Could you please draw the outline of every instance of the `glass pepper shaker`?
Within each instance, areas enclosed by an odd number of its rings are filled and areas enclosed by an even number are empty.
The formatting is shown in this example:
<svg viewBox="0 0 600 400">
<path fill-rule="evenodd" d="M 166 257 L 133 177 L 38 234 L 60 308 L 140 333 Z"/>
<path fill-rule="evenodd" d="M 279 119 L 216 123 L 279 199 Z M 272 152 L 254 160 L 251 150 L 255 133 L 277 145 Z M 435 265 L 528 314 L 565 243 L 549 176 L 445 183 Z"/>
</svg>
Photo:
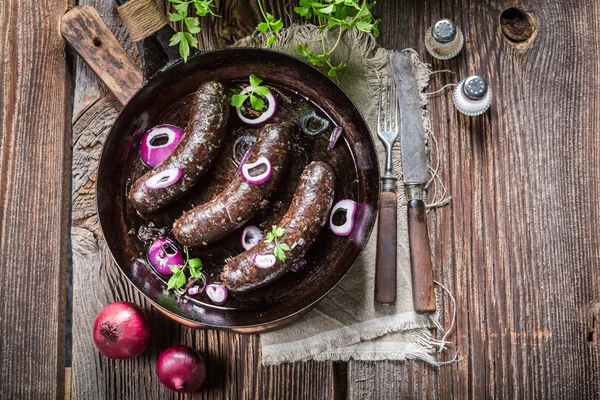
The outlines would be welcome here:
<svg viewBox="0 0 600 400">
<path fill-rule="evenodd" d="M 425 37 L 425 45 L 429 53 L 435 58 L 443 60 L 449 59 L 457 55 L 462 49 L 464 42 L 463 34 L 459 28 L 449 19 L 441 19 L 434 23 L 427 31 Z"/>
<path fill-rule="evenodd" d="M 470 116 L 476 116 L 485 112 L 491 106 L 492 95 L 491 91 L 486 80 L 479 76 L 473 75 L 461 81 L 454 89 L 452 98 L 455 106 L 461 113 Z"/>
</svg>

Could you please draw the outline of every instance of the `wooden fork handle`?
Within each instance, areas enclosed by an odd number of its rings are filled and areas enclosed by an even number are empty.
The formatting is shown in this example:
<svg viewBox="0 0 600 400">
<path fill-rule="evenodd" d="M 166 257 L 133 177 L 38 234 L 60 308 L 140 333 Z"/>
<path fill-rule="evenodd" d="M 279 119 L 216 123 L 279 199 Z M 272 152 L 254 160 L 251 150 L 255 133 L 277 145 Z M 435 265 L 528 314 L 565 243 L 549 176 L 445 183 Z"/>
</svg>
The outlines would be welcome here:
<svg viewBox="0 0 600 400">
<path fill-rule="evenodd" d="M 375 283 L 375 301 L 379 303 L 388 304 L 395 303 L 397 294 L 397 269 L 396 265 L 397 257 L 397 197 L 395 192 L 384 191 L 380 193 L 376 260 Z"/>
<path fill-rule="evenodd" d="M 422 199 L 414 199 L 408 201 L 408 225 L 410 254 L 412 278 L 413 299 L 414 311 L 420 314 L 426 314 L 433 313 L 436 309 L 435 298 L 433 288 L 433 276 L 431 254 L 429 243 L 425 205 Z"/>
</svg>

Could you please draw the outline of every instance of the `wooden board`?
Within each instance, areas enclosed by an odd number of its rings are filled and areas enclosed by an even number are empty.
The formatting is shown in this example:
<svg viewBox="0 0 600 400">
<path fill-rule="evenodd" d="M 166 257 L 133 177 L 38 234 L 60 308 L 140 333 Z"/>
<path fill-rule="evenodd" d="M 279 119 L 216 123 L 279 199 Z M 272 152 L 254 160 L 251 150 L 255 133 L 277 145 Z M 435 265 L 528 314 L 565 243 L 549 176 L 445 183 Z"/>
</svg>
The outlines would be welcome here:
<svg viewBox="0 0 600 400">
<path fill-rule="evenodd" d="M 460 362 L 435 369 L 421 362 L 352 362 L 345 364 L 311 362 L 261 368 L 258 338 L 211 331 L 195 331 L 179 326 L 152 311 L 155 336 L 150 351 L 138 359 L 116 362 L 100 357 L 92 345 L 90 329 L 97 311 L 113 300 L 131 300 L 150 308 L 119 275 L 100 237 L 95 215 L 94 194 L 95 171 L 103 140 L 119 110 L 116 102 L 81 61 L 77 61 L 73 142 L 74 341 L 72 378 L 74 398 L 176 398 L 161 387 L 154 374 L 154 361 L 161 350 L 173 343 L 186 343 L 199 349 L 209 362 L 209 383 L 191 398 L 297 399 L 354 398 L 358 399 L 401 398 L 600 398 L 598 336 L 600 316 L 599 263 L 600 176 L 600 136 L 598 130 L 598 69 L 595 55 L 600 49 L 597 23 L 599 5 L 591 1 L 522 0 L 520 7 L 531 12 L 534 30 L 528 41 L 515 43 L 505 37 L 500 26 L 501 12 L 513 2 L 469 0 L 465 1 L 401 0 L 377 4 L 373 12 L 384 19 L 379 43 L 394 50 L 413 46 L 428 61 L 422 41 L 427 27 L 441 16 L 454 18 L 465 34 L 465 50 L 454 60 L 433 62 L 434 69 L 452 69 L 457 75 L 434 75 L 430 91 L 477 72 L 489 80 L 495 97 L 491 112 L 473 119 L 459 115 L 452 106 L 449 92 L 430 98 L 431 116 L 443 164 L 442 175 L 454 200 L 449 207 L 428 213 L 435 277 L 454 292 L 458 305 L 457 328 L 448 338 L 458 343 Z M 219 0 L 220 19 L 202 19 L 201 48 L 213 49 L 251 32 L 259 19 L 255 2 Z M 97 7 L 107 24 L 133 58 L 138 56 L 109 0 L 86 0 L 79 3 Z M 264 0 L 265 8 L 286 22 L 297 21 L 293 11 L 295 2 Z M 443 325 L 449 326 L 452 311 L 447 297 L 443 297 Z M 452 358 L 448 351 L 440 359 Z"/>
<path fill-rule="evenodd" d="M 0 275 L 0 399 L 18 399 L 62 398 L 64 394 L 65 366 L 65 293 L 68 228 L 70 162 L 71 67 L 65 57 L 65 46 L 57 30 L 60 18 L 67 8 L 67 0 L 31 1 L 4 0 L 0 5 Z M 44 10 L 37 14 L 30 10 Z"/>
</svg>

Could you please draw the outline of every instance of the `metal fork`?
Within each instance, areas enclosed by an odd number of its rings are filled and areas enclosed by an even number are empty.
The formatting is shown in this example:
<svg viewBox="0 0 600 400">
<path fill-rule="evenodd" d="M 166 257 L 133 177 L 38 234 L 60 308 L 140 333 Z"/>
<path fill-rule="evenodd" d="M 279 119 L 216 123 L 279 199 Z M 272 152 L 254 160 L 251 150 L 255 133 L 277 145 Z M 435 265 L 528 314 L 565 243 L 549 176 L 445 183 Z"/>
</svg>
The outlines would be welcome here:
<svg viewBox="0 0 600 400">
<path fill-rule="evenodd" d="M 385 172 L 381 178 L 376 262 L 375 285 L 375 301 L 381 303 L 388 304 L 396 302 L 396 284 L 397 280 L 396 269 L 397 245 L 397 212 L 396 177 L 392 175 L 393 170 L 392 159 L 392 148 L 399 135 L 400 130 L 399 125 L 398 105 L 394 81 L 387 78 L 385 90 L 380 80 L 377 133 L 386 150 Z"/>
</svg>

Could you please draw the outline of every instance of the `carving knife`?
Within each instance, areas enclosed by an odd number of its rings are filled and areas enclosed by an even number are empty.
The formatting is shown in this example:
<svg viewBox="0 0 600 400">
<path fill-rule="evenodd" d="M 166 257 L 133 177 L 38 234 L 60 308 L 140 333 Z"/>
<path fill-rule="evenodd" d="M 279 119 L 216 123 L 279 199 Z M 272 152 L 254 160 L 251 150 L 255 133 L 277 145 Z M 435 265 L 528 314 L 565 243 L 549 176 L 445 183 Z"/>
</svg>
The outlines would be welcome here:
<svg viewBox="0 0 600 400">
<path fill-rule="evenodd" d="M 412 277 L 413 303 L 416 312 L 422 314 L 433 313 L 436 308 L 433 286 L 433 276 L 431 254 L 428 235 L 426 212 L 423 197 L 424 186 L 429 178 L 426 148 L 426 138 L 423 124 L 419 90 L 413 63 L 409 55 L 403 52 L 393 52 L 390 57 L 390 62 L 396 85 L 396 92 L 400 114 L 401 140 L 400 144 L 404 186 L 406 191 L 411 269 Z"/>
</svg>

